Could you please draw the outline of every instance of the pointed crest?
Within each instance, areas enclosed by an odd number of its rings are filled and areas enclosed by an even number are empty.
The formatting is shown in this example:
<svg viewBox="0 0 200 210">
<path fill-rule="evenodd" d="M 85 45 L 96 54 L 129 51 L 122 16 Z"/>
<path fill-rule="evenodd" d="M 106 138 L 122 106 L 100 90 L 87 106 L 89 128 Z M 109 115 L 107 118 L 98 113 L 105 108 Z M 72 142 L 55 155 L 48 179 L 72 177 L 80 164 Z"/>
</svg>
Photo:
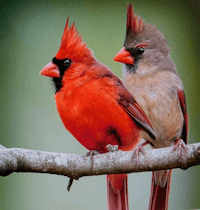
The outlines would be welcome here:
<svg viewBox="0 0 200 210">
<path fill-rule="evenodd" d="M 76 61 L 79 57 L 80 60 L 86 54 L 91 54 L 91 51 L 87 48 L 86 43 L 83 42 L 82 37 L 83 36 L 79 35 L 78 31 L 75 27 L 75 23 L 72 24 L 72 26 L 69 26 L 69 18 L 68 16 L 67 20 L 63 34 L 61 41 L 60 49 L 58 51 L 56 55 L 56 57 L 57 59 L 72 58 L 76 57 Z M 79 56 L 74 56 L 74 54 L 79 54 Z M 82 52 L 82 57 L 80 53 L 77 52 Z"/>
<path fill-rule="evenodd" d="M 131 4 L 130 3 L 127 7 L 127 33 L 130 33 L 130 31 L 135 34 L 137 34 L 141 32 L 143 28 L 144 23 L 144 19 L 143 21 L 139 16 L 134 13 L 133 9 L 133 5 Z"/>
</svg>

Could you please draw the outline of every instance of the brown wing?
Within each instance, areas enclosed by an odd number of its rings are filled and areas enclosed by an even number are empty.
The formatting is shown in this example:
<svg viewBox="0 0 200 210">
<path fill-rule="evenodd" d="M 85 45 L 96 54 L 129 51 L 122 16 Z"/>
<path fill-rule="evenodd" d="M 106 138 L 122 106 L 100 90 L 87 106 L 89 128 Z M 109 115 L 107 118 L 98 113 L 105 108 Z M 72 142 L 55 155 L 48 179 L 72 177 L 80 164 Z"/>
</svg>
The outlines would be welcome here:
<svg viewBox="0 0 200 210">
<path fill-rule="evenodd" d="M 188 141 L 188 128 L 189 122 L 187 109 L 186 105 L 186 101 L 185 94 L 183 90 L 178 90 L 177 93 L 178 93 L 179 101 L 183 114 L 184 120 L 183 128 L 182 133 L 182 138 L 183 140 L 187 145 Z"/>
<path fill-rule="evenodd" d="M 135 100 L 131 94 L 126 90 L 124 86 L 121 85 L 121 87 L 122 87 L 119 95 L 120 95 L 119 103 L 123 108 L 136 122 L 140 124 L 147 133 L 154 139 L 156 138 L 156 135 L 153 129 L 150 121 L 147 116 L 139 105 Z"/>
</svg>

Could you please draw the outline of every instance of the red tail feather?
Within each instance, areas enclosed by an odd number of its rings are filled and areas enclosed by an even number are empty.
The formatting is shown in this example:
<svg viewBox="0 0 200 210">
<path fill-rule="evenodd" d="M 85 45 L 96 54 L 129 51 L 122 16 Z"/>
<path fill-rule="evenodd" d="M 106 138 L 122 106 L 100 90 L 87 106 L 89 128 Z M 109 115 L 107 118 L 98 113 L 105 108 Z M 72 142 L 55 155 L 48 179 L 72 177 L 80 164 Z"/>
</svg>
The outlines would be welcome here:
<svg viewBox="0 0 200 210">
<path fill-rule="evenodd" d="M 159 186 L 161 185 L 156 185 L 155 182 L 156 177 L 155 176 L 155 172 L 153 172 L 152 179 L 151 195 L 150 200 L 149 206 L 149 210 L 167 210 L 168 208 L 169 193 L 170 189 L 171 175 L 172 170 L 170 170 L 170 172 L 168 174 L 167 182 L 165 186 L 163 187 Z"/>
<path fill-rule="evenodd" d="M 108 210 L 129 210 L 128 199 L 128 175 L 116 174 L 114 175 L 107 175 L 107 193 L 108 199 L 107 197 L 108 203 Z"/>
</svg>

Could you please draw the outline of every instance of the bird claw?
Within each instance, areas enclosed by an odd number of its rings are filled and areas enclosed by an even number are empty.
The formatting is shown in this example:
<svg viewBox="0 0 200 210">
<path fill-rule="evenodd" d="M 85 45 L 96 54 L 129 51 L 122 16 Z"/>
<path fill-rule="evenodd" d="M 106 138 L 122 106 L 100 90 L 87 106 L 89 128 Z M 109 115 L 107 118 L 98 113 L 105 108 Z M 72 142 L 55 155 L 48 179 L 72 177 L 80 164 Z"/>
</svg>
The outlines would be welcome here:
<svg viewBox="0 0 200 210">
<path fill-rule="evenodd" d="M 135 149 L 133 151 L 132 160 L 136 155 L 136 164 L 138 167 L 139 161 L 139 156 L 140 152 L 144 154 L 143 155 L 147 156 L 146 155 L 146 153 L 144 149 L 144 146 L 148 144 L 149 143 L 145 142 L 144 143 L 140 145 Z"/>
<path fill-rule="evenodd" d="M 178 150 L 178 158 L 183 160 L 183 162 L 185 162 L 184 166 L 183 167 L 183 168 L 186 167 L 186 161 L 185 161 L 184 157 L 186 157 L 185 154 L 187 151 L 186 145 L 184 141 L 181 139 L 176 139 L 175 141 L 175 145 L 173 149 L 173 151 Z"/>
<path fill-rule="evenodd" d="M 174 150 L 176 150 L 178 147 L 180 150 L 181 146 L 185 151 L 187 150 L 185 142 L 181 139 L 176 139 L 175 141 L 175 145 L 173 149 Z"/>
<path fill-rule="evenodd" d="M 118 145 L 113 145 L 109 144 L 107 145 L 106 146 L 106 147 L 109 153 L 110 152 L 117 152 L 118 150 Z"/>
<path fill-rule="evenodd" d="M 92 150 L 86 153 L 87 158 L 89 156 L 91 156 L 98 155 L 99 153 L 99 151 L 97 150 Z"/>
<path fill-rule="evenodd" d="M 92 150 L 86 153 L 86 157 L 91 157 L 91 161 L 92 169 L 93 169 L 94 162 L 93 158 L 94 156 L 99 154 L 99 151 L 97 150 Z"/>
</svg>

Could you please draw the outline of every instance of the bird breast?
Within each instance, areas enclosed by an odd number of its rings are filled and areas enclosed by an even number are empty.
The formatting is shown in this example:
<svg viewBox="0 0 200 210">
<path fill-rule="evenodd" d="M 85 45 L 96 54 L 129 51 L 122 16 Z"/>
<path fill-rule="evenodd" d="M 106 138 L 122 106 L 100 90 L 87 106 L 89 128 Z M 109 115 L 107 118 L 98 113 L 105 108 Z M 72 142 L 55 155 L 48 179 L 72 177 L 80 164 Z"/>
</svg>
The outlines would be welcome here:
<svg viewBox="0 0 200 210">
<path fill-rule="evenodd" d="M 173 145 L 175 139 L 180 137 L 182 132 L 183 122 L 183 116 L 178 97 L 177 90 L 182 90 L 183 86 L 181 81 L 178 76 L 178 75 L 171 71 L 163 70 L 154 72 L 154 74 L 150 76 L 141 76 L 136 73 L 140 71 L 139 69 L 134 75 L 130 72 L 125 72 L 124 77 L 125 84 L 128 90 L 132 93 L 136 100 L 147 115 L 148 116 L 157 135 L 157 139 L 155 140 L 152 139 L 144 132 L 141 133 L 142 138 L 149 141 L 156 147 L 165 147 Z"/>
</svg>

